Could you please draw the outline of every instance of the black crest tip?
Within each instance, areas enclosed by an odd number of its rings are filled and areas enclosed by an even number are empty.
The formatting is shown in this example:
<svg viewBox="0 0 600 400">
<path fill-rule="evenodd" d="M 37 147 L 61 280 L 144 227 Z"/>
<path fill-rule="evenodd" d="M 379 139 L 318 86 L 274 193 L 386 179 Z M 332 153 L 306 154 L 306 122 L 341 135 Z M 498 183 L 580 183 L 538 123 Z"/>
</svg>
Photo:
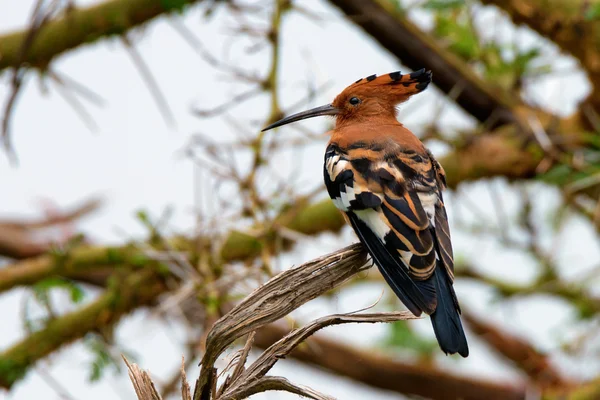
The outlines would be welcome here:
<svg viewBox="0 0 600 400">
<path fill-rule="evenodd" d="M 401 79 L 402 75 L 401 71 L 394 71 L 396 72 L 389 73 L 389 76 L 392 81 L 397 81 Z"/>
<path fill-rule="evenodd" d="M 411 80 L 415 80 L 421 82 L 430 81 L 432 76 L 432 72 L 429 70 L 425 70 L 425 68 L 420 69 L 409 74 Z"/>
</svg>

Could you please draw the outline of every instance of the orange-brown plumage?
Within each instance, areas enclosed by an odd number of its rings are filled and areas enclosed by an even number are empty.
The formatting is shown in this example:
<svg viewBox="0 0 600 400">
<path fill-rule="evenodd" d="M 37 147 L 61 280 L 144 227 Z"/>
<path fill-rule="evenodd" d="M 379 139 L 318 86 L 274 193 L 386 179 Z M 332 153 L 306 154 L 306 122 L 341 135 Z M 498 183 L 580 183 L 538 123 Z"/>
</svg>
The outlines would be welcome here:
<svg viewBox="0 0 600 400">
<path fill-rule="evenodd" d="M 287 117 L 264 129 L 269 129 L 303 119 L 319 115 L 334 115 L 337 120 L 325 153 L 324 178 L 329 194 L 370 254 L 387 282 L 400 299 L 415 315 L 430 314 L 435 334 L 443 351 L 468 356 L 468 347 L 460 319 L 460 308 L 453 287 L 453 255 L 447 218 L 442 193 L 445 188 L 445 174 L 441 166 L 418 138 L 396 119 L 396 106 L 425 89 L 431 81 L 431 71 L 420 70 L 409 74 L 391 73 L 377 77 L 373 75 L 357 81 L 342 91 L 331 104 Z"/>
</svg>

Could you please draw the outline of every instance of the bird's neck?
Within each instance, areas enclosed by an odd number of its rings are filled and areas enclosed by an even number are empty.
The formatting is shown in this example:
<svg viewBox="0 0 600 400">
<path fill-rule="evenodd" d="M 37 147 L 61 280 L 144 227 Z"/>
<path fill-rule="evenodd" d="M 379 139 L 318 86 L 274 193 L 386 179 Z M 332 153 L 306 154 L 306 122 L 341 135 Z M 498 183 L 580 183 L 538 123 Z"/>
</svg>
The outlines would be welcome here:
<svg viewBox="0 0 600 400">
<path fill-rule="evenodd" d="M 353 115 L 352 117 L 348 118 L 343 116 L 339 116 L 336 120 L 335 130 L 339 130 L 352 126 L 365 126 L 363 127 L 372 126 L 388 126 L 392 125 L 403 126 L 397 119 L 395 114 L 391 113 L 381 114 L 376 115 L 364 114 Z"/>
<path fill-rule="evenodd" d="M 341 124 L 336 124 L 336 128 L 332 132 L 330 142 L 339 145 L 344 148 L 358 142 L 362 142 L 395 144 L 407 149 L 411 149 L 420 153 L 424 153 L 425 149 L 423 145 L 417 137 L 394 117 L 390 118 L 380 118 L 349 121 Z"/>
</svg>

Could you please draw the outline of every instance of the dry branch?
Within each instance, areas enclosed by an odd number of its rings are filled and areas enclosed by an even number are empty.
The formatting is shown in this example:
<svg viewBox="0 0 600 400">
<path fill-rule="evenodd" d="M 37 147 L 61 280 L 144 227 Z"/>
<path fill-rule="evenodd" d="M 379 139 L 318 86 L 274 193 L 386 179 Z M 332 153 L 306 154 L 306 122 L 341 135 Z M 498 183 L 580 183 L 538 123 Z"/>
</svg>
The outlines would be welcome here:
<svg viewBox="0 0 600 400">
<path fill-rule="evenodd" d="M 256 393 L 274 390 L 285 391 L 299 395 L 299 396 L 316 400 L 335 400 L 334 398 L 320 393 L 310 388 L 304 386 L 296 385 L 284 378 L 268 376 L 257 380 L 248 382 L 248 385 L 244 387 L 244 389 L 233 394 L 234 397 L 230 396 L 224 397 L 219 399 L 235 400 L 244 399 Z"/>
<path fill-rule="evenodd" d="M 328 255 L 324 256 L 292 269 L 282 272 L 257 289 L 214 324 L 207 337 L 206 344 L 206 351 L 202 359 L 202 369 L 195 389 L 194 400 L 206 399 L 210 398 L 209 392 L 213 389 L 214 364 L 220 355 L 233 341 L 265 324 L 278 320 L 303 304 L 334 288 L 345 281 L 353 275 L 366 268 L 366 254 L 360 244 L 355 244 Z"/>
<path fill-rule="evenodd" d="M 290 353 L 291 357 L 337 374 L 380 389 L 394 391 L 398 393 L 421 396 L 436 400 L 460 399 L 469 400 L 522 400 L 526 398 L 525 384 L 494 382 L 454 375 L 430 365 L 413 365 L 373 351 L 366 351 L 317 335 L 311 337 L 307 342 L 310 346 L 299 347 Z M 270 347 L 288 334 L 289 329 L 279 324 L 269 324 L 258 330 L 255 339 L 256 346 L 264 349 Z"/>
<path fill-rule="evenodd" d="M 191 390 L 188 382 L 185 370 L 185 361 L 182 357 L 182 363 L 180 371 L 181 373 L 181 388 L 182 400 L 192 400 L 191 394 Z"/>
<path fill-rule="evenodd" d="M 233 400 L 239 398 L 243 398 L 245 393 L 249 392 L 248 383 L 255 382 L 263 378 L 266 374 L 278 360 L 284 358 L 302 342 L 319 330 L 327 326 L 349 323 L 362 323 L 393 322 L 401 320 L 415 319 L 414 315 L 408 312 L 392 312 L 388 313 L 358 314 L 346 314 L 332 315 L 318 319 L 302 328 L 295 330 L 267 348 L 261 355 L 239 378 L 218 400 Z"/>
<path fill-rule="evenodd" d="M 268 390 L 284 390 L 317 400 L 328 400 L 332 398 L 308 388 L 298 386 L 282 378 L 265 376 L 277 361 L 285 357 L 303 341 L 320 329 L 332 325 L 350 323 L 363 323 L 390 322 L 415 318 L 410 312 L 373 313 L 367 314 L 341 314 L 324 317 L 293 331 L 268 347 L 250 366 L 244 369 L 244 364 L 253 342 L 255 330 L 286 315 L 306 302 L 337 287 L 353 275 L 369 267 L 366 261 L 366 253 L 360 244 L 355 244 L 292 269 L 282 272 L 257 289 L 214 324 L 208 335 L 200 376 L 196 384 L 193 399 L 198 400 L 231 400 L 249 397 L 254 394 Z M 227 346 L 246 333 L 250 334 L 233 371 L 218 391 L 216 385 L 217 371 L 213 364 Z M 160 396 L 146 373 L 131 365 L 126 360 L 132 381 L 140 400 L 159 400 Z M 182 374 L 182 394 L 186 396 L 186 381 Z"/>
<path fill-rule="evenodd" d="M 162 400 L 160 395 L 156 389 L 154 384 L 152 380 L 147 372 L 140 369 L 136 363 L 132 364 L 128 361 L 126 357 L 122 356 L 124 361 L 126 364 L 128 369 L 130 380 L 131 380 L 138 398 L 140 400 Z"/>
</svg>

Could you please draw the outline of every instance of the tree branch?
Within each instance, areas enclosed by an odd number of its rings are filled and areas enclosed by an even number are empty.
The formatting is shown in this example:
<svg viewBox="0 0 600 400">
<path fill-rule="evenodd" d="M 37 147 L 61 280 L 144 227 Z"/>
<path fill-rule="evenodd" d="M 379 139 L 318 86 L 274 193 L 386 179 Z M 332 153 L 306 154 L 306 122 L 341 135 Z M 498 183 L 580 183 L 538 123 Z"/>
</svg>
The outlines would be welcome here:
<svg viewBox="0 0 600 400">
<path fill-rule="evenodd" d="M 150 268 L 138 273 L 132 274 L 121 280 L 115 280 L 117 283 L 96 300 L 76 311 L 61 316 L 52 320 L 41 330 L 33 333 L 18 343 L 0 353 L 0 388 L 10 389 L 15 382 L 22 378 L 35 362 L 59 349 L 63 346 L 81 338 L 87 333 L 115 323 L 124 315 L 141 306 L 149 304 L 167 289 Z"/>
<path fill-rule="evenodd" d="M 598 50 L 600 46 L 600 26 L 597 16 L 590 18 L 586 18 L 587 11 L 592 7 L 598 7 L 600 3 L 596 0 L 480 0 L 484 4 L 495 5 L 507 13 L 515 24 L 524 24 L 543 36 L 549 39 L 563 51 L 572 55 L 580 61 L 582 67 L 586 70 L 595 89 L 592 95 L 596 101 L 596 106 L 600 106 L 600 54 Z"/>
<path fill-rule="evenodd" d="M 464 278 L 471 278 L 488 285 L 497 290 L 501 296 L 509 297 L 514 296 L 524 296 L 538 294 L 547 294 L 561 298 L 567 301 L 576 308 L 579 314 L 583 316 L 588 316 L 600 313 L 600 298 L 592 295 L 589 292 L 583 285 L 579 284 L 566 283 L 559 280 L 543 280 L 527 285 L 511 283 L 485 276 L 480 273 L 474 268 L 468 265 L 462 265 L 457 267 L 457 276 Z"/>
<path fill-rule="evenodd" d="M 448 187 L 454 189 L 461 183 L 499 176 L 505 177 L 510 180 L 529 179 L 536 175 L 536 169 L 543 157 L 542 152 L 535 152 L 521 146 L 514 136 L 511 138 L 506 135 L 495 133 L 496 134 L 480 135 L 475 136 L 465 146 L 456 148 L 451 152 L 438 160 L 446 172 Z"/>
<path fill-rule="evenodd" d="M 552 364 L 546 355 L 539 352 L 529 343 L 502 330 L 476 317 L 470 313 L 463 313 L 463 318 L 471 330 L 485 341 L 494 349 L 504 357 L 513 362 L 523 371 L 538 385 L 543 388 L 552 388 L 569 386 L 569 384 Z"/>
<path fill-rule="evenodd" d="M 86 44 L 93 43 L 104 38 L 116 35 L 121 35 L 131 29 L 140 26 L 161 15 L 167 13 L 181 11 L 185 6 L 199 2 L 199 0 L 164 1 L 158 0 L 110 0 L 93 6 L 82 8 L 68 8 L 63 15 L 47 22 L 35 35 L 24 57 L 20 54 L 27 37 L 27 30 L 14 32 L 0 36 L 0 72 L 7 68 L 14 67 L 21 62 L 31 67 L 45 69 L 54 58 L 65 52 Z"/>
<path fill-rule="evenodd" d="M 59 275 L 69 278 L 86 280 L 91 277 L 94 283 L 102 283 L 113 272 L 112 266 L 121 265 L 133 267 L 145 265 L 148 259 L 144 252 L 129 246 L 122 247 L 84 247 L 71 250 L 63 257 L 59 258 L 49 255 L 25 260 L 0 269 L 0 293 L 19 285 L 29 285 L 51 276 Z M 311 204 L 301 199 L 294 207 L 283 212 L 277 220 L 276 225 L 307 235 L 312 235 L 327 231 L 339 231 L 345 223 L 341 214 L 329 199 Z M 242 260 L 249 260 L 260 255 L 263 247 L 276 246 L 277 232 L 266 232 L 259 234 L 251 234 L 233 230 L 227 237 L 220 251 L 220 261 L 225 263 Z M 184 237 L 177 237 L 170 240 L 170 244 L 177 250 L 194 252 L 198 240 Z M 284 240 L 284 250 L 292 246 L 292 240 Z M 90 276 L 92 271 L 100 272 L 95 276 Z M 202 240 L 208 246 L 209 240 Z"/>
<path fill-rule="evenodd" d="M 36 235 L 38 235 L 45 229 L 71 223 L 97 210 L 101 204 L 100 200 L 96 199 L 92 199 L 87 201 L 70 211 L 54 215 L 35 221 L 6 220 L 0 221 L 0 255 L 11 258 L 21 259 L 33 257 L 40 255 L 48 251 L 51 246 L 51 242 L 47 240 L 45 241 L 36 240 Z"/>
<path fill-rule="evenodd" d="M 492 122 L 491 126 L 515 122 L 515 119 L 511 110 L 520 103 L 500 88 L 493 87 L 475 74 L 470 67 L 457 57 L 437 44 L 435 40 L 407 19 L 405 15 L 398 12 L 395 5 L 387 0 L 328 0 L 343 11 L 351 21 L 359 26 L 399 59 L 402 63 L 415 70 L 425 67 L 434 71 L 433 83 L 446 93 L 460 89 L 455 101 L 466 111 L 482 122 Z"/>
<path fill-rule="evenodd" d="M 431 366 L 406 364 L 371 351 L 360 350 L 320 336 L 312 336 L 308 342 L 310 346 L 297 347 L 290 355 L 296 359 L 328 370 L 335 374 L 344 376 L 377 388 L 439 400 L 455 399 L 460 398 L 464 400 L 525 400 L 525 390 L 524 386 L 473 379 L 450 374 Z M 258 330 L 255 339 L 255 343 L 258 347 L 267 348 L 288 334 L 289 329 L 277 324 L 269 324 Z"/>
</svg>

